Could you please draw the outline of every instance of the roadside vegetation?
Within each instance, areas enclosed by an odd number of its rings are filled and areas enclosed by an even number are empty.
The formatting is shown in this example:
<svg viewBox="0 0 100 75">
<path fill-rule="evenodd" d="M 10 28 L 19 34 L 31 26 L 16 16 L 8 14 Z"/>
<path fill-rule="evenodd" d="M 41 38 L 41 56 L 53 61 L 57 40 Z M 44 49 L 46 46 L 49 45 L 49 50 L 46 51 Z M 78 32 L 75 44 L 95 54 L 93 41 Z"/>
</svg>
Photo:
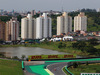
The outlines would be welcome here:
<svg viewBox="0 0 100 75">
<path fill-rule="evenodd" d="M 21 62 L 12 60 L 0 59 L 0 75 L 23 75 L 22 69 L 21 66 Z"/>
<path fill-rule="evenodd" d="M 73 66 L 72 66 L 68 68 L 69 71 L 75 75 L 80 75 L 80 73 L 100 73 L 100 63 L 93 63 L 93 64 L 90 64 L 87 62 L 85 64 L 79 64 L 75 62 L 73 63 Z M 64 71 L 67 74 L 70 75 L 70 74 L 68 74 L 67 70 L 66 72 Z M 64 69 L 63 69 L 64 70 Z M 66 72 L 67 72 L 67 73 Z"/>
<path fill-rule="evenodd" d="M 81 52 L 85 52 L 89 54 L 87 55 L 93 55 L 100 56 L 100 48 L 98 48 L 98 46 L 99 44 L 97 39 L 91 39 L 87 41 L 77 41 L 77 42 L 72 44 L 72 48 L 73 48 L 83 51 Z M 96 49 L 96 47 L 97 47 L 97 48 Z"/>
</svg>

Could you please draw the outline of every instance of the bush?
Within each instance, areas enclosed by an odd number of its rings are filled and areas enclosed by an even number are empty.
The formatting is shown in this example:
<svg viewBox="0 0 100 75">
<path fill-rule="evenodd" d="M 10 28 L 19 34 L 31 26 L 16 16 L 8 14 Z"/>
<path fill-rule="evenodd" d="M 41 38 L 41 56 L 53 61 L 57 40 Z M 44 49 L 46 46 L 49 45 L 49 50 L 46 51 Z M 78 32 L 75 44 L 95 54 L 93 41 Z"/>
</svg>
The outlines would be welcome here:
<svg viewBox="0 0 100 75">
<path fill-rule="evenodd" d="M 85 51 L 91 54 L 93 54 L 97 52 L 97 49 L 95 48 L 94 47 L 92 44 L 88 43 L 88 44 L 84 41 L 77 41 L 77 42 L 72 44 L 72 47 L 78 49 L 82 51 Z"/>
<path fill-rule="evenodd" d="M 26 58 L 25 54 L 24 56 L 23 54 L 21 58 L 22 58 L 23 61 L 25 57 Z"/>
<path fill-rule="evenodd" d="M 77 62 L 74 62 L 73 64 L 73 68 L 77 68 L 78 66 Z"/>
<path fill-rule="evenodd" d="M 100 56 L 100 49 L 97 49 L 96 55 L 99 56 Z"/>
<path fill-rule="evenodd" d="M 96 73 L 100 73 L 100 69 L 99 71 L 97 68 Z"/>
<path fill-rule="evenodd" d="M 4 57 L 4 54 L 2 53 L 0 53 L 0 57 Z"/>
<path fill-rule="evenodd" d="M 78 66 L 82 65 L 81 64 L 81 62 L 78 62 Z"/>
<path fill-rule="evenodd" d="M 95 39 L 92 39 L 88 40 L 89 44 L 94 45 L 94 46 L 100 44 L 97 42 L 98 40 L 94 38 Z"/>
<path fill-rule="evenodd" d="M 83 41 L 77 41 L 77 42 L 72 44 L 72 47 L 78 49 L 82 50 L 83 52 L 85 45 L 86 47 L 86 43 Z"/>
<path fill-rule="evenodd" d="M 96 53 L 97 51 L 96 47 L 95 49 L 93 45 L 89 45 L 85 47 L 84 50 L 89 53 L 92 54 Z"/>
<path fill-rule="evenodd" d="M 14 56 L 13 59 L 20 59 L 16 56 Z"/>
<path fill-rule="evenodd" d="M 4 42 L 1 38 L 0 40 L 0 44 L 2 44 Z"/>
<path fill-rule="evenodd" d="M 66 44 L 61 42 L 58 44 L 58 48 L 66 48 Z"/>
<path fill-rule="evenodd" d="M 86 66 L 87 65 L 90 63 L 86 62 Z"/>
</svg>

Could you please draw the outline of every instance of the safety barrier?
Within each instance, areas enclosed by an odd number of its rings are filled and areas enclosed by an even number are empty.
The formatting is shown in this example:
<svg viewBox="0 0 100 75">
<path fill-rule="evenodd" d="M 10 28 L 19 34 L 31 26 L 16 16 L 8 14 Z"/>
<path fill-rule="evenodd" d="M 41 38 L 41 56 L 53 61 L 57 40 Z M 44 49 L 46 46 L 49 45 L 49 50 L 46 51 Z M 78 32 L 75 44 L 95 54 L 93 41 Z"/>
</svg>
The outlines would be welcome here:
<svg viewBox="0 0 100 75">
<path fill-rule="evenodd" d="M 66 66 L 65 69 L 70 75 L 75 75 L 73 74 L 68 70 L 68 66 Z"/>
<path fill-rule="evenodd" d="M 22 60 L 22 68 L 24 71 L 24 62 Z"/>
</svg>

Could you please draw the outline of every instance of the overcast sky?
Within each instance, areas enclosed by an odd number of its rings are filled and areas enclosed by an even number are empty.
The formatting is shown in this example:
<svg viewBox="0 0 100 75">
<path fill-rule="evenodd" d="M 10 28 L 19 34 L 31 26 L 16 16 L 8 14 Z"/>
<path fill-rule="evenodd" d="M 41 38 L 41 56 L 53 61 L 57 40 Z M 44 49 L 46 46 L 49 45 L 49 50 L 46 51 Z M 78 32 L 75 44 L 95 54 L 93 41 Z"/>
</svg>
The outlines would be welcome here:
<svg viewBox="0 0 100 75">
<path fill-rule="evenodd" d="M 65 11 L 70 11 L 84 8 L 88 8 L 95 9 L 93 8 L 97 9 L 100 8 L 100 0 L 0 0 L 0 9 L 2 9 L 10 11 L 13 9 L 18 11 L 22 11 L 29 10 L 29 11 L 35 9 L 36 11 L 41 10 L 41 11 L 48 10 L 56 10 L 61 11 L 63 5 L 64 12 Z"/>
</svg>

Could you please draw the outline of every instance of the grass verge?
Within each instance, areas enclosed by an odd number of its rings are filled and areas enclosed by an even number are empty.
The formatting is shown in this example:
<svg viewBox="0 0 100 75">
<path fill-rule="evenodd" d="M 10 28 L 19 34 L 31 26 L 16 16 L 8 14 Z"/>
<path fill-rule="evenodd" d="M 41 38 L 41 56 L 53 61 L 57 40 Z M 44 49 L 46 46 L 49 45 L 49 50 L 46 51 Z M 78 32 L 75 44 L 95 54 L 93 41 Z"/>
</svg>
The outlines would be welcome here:
<svg viewBox="0 0 100 75">
<path fill-rule="evenodd" d="M 21 66 L 21 62 L 12 60 L 6 60 L 0 59 L 0 75 L 23 75 L 22 69 Z"/>
<path fill-rule="evenodd" d="M 78 68 L 73 68 L 72 66 L 68 68 L 69 71 L 75 75 L 80 75 L 80 73 L 100 73 L 100 63 L 96 63 L 94 64 L 87 64 L 89 65 L 83 64 L 78 66 Z"/>
</svg>

